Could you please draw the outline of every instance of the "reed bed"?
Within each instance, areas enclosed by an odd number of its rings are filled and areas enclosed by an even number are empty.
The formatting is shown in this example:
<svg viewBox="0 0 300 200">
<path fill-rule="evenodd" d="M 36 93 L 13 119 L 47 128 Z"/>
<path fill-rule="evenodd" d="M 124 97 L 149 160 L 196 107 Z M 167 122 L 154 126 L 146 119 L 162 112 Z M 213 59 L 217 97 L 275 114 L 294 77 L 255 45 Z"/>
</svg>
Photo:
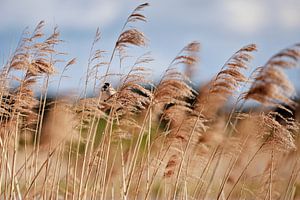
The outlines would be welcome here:
<svg viewBox="0 0 300 200">
<path fill-rule="evenodd" d="M 64 77 L 76 62 L 76 58 L 65 61 L 68 56 L 63 52 L 58 52 L 56 47 L 62 43 L 57 26 L 49 36 L 44 34 L 45 21 L 41 21 L 33 31 L 25 30 L 16 49 L 1 68 L 0 77 L 0 94 L 1 98 L 0 117 L 0 167 L 1 199 L 221 199 L 300 199 L 299 174 L 300 169 L 299 152 L 299 109 L 296 99 L 296 90 L 285 74 L 286 69 L 299 67 L 300 44 L 295 44 L 284 49 L 275 54 L 263 65 L 254 69 L 250 68 L 251 60 L 258 49 L 255 44 L 249 44 L 236 51 L 220 68 L 219 72 L 207 84 L 197 88 L 190 79 L 199 62 L 200 43 L 194 41 L 186 45 L 172 58 L 158 82 L 151 81 L 151 63 L 153 59 L 149 53 L 144 53 L 142 48 L 150 42 L 138 27 L 139 23 L 148 21 L 143 11 L 150 4 L 144 3 L 133 10 L 122 27 L 111 54 L 97 47 L 102 38 L 98 28 L 91 47 L 81 94 L 77 96 L 60 96 L 60 87 L 64 81 Z M 123 65 L 130 54 L 128 47 L 137 47 L 143 53 L 126 69 Z M 49 99 L 48 90 L 51 78 L 58 75 L 58 87 L 54 98 Z M 116 61 L 124 73 L 113 73 L 111 67 Z M 113 88 L 111 79 L 119 79 L 118 87 Z M 89 95 L 89 90 L 93 90 L 93 96 Z"/>
</svg>

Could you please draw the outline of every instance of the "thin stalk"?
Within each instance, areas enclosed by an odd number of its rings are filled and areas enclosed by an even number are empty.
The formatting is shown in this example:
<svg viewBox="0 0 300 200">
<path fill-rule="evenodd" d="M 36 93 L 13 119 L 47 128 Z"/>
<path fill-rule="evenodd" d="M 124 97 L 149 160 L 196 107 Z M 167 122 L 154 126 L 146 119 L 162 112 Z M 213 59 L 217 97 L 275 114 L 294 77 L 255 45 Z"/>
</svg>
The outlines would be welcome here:
<svg viewBox="0 0 300 200">
<path fill-rule="evenodd" d="M 264 147 L 265 143 L 263 143 L 257 150 L 253 155 L 244 168 L 239 176 L 237 180 L 231 189 L 227 197 L 226 196 L 226 200 L 228 200 L 231 195 L 233 191 L 237 185 L 239 181 L 242 177 L 252 162 L 261 149 Z"/>
<path fill-rule="evenodd" d="M 126 191 L 126 181 L 125 176 L 126 178 L 125 171 L 125 165 L 123 153 L 123 147 L 122 140 L 120 137 L 120 147 L 121 161 L 122 177 L 122 185 L 121 189 L 122 187 L 121 197 L 123 200 L 127 200 Z"/>
<path fill-rule="evenodd" d="M 222 182 L 219 192 L 217 199 L 219 199 L 220 198 L 223 191 L 226 183 L 236 164 L 238 160 L 240 155 L 241 155 L 243 149 L 246 144 L 246 142 L 247 142 L 250 135 L 249 133 L 246 138 L 245 138 L 243 143 L 241 147 L 241 152 L 240 150 L 237 156 L 236 156 L 234 161 L 232 165 L 228 168 L 228 170 L 225 175 Z"/>
<path fill-rule="evenodd" d="M 180 174 L 182 169 L 186 154 L 187 154 L 187 151 L 190 145 L 190 143 L 195 131 L 197 123 L 198 123 L 199 117 L 197 117 L 197 119 L 194 124 L 190 135 L 187 143 L 183 152 L 182 158 L 180 163 L 179 168 L 176 179 L 175 186 L 173 191 L 172 198 L 175 199 L 176 197 L 176 193 L 179 182 L 179 180 Z"/>
<path fill-rule="evenodd" d="M 273 173 L 274 157 L 274 146 L 272 145 L 271 157 L 271 161 L 270 174 L 269 190 L 269 199 L 271 200 L 272 198 L 272 189 L 273 177 Z"/>
<path fill-rule="evenodd" d="M 295 179 L 296 181 L 297 176 L 299 173 L 299 167 L 297 170 L 298 162 L 299 164 L 299 159 L 300 159 L 298 155 L 297 154 L 297 158 L 293 166 L 293 169 L 291 174 L 289 178 L 289 180 L 287 186 L 285 190 L 284 196 L 283 200 L 284 198 L 284 200 L 289 198 L 286 197 L 288 197 L 289 191 L 291 191 L 292 188 L 291 188 L 294 184 Z"/>
</svg>

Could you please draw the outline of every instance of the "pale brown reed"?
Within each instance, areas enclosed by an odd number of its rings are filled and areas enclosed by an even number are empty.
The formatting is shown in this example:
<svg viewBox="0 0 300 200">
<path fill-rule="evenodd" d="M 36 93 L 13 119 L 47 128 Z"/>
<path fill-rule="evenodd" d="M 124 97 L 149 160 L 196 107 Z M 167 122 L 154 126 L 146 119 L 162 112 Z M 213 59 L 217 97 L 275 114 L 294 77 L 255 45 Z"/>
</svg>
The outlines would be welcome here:
<svg viewBox="0 0 300 200">
<path fill-rule="evenodd" d="M 123 139 L 121 132 L 125 133 L 129 127 L 134 128 L 134 127 L 139 128 L 140 126 L 135 119 L 137 115 L 147 110 L 152 100 L 153 96 L 152 91 L 145 88 L 144 85 L 150 85 L 151 83 L 148 77 L 150 74 L 150 70 L 145 66 L 153 60 L 147 53 L 137 58 L 137 59 L 128 73 L 121 78 L 121 85 L 116 94 L 110 99 L 106 103 L 111 107 L 119 126 L 117 131 L 119 136 Z M 126 138 L 131 135 L 126 134 Z"/>
<path fill-rule="evenodd" d="M 247 82 L 247 78 L 243 74 L 242 70 L 246 70 L 249 68 L 248 64 L 252 58 L 251 53 L 257 50 L 256 44 L 251 44 L 243 47 L 231 56 L 228 60 L 223 66 L 220 71 L 213 80 L 200 89 L 195 106 L 195 111 L 202 113 L 205 116 L 209 118 L 213 118 L 217 113 L 218 110 L 223 107 L 225 102 L 227 101 L 229 96 L 231 96 L 238 90 L 242 83 Z"/>
<path fill-rule="evenodd" d="M 296 148 L 295 142 L 294 135 L 299 128 L 297 123 L 293 119 L 289 118 L 284 118 L 281 116 L 285 121 L 285 125 L 280 124 L 275 118 L 277 116 L 281 114 L 275 112 L 271 112 L 266 114 L 262 113 L 261 114 L 257 119 L 257 124 L 259 124 L 260 132 L 258 135 L 263 141 L 263 143 L 266 143 L 271 146 L 274 145 L 276 148 L 276 150 L 281 150 L 286 151 L 295 150 Z"/>
<path fill-rule="evenodd" d="M 188 83 L 191 81 L 186 76 L 178 70 L 180 63 L 185 65 L 190 64 L 196 64 L 198 60 L 193 54 L 199 51 L 199 42 L 191 42 L 180 51 L 177 56 L 173 59 L 162 78 L 156 89 L 154 93 L 154 104 L 158 106 L 162 111 L 163 117 L 166 117 L 168 119 L 174 119 L 173 115 L 171 110 L 166 109 L 162 109 L 168 104 L 176 106 L 176 110 L 180 110 L 183 112 L 188 111 L 192 111 L 190 107 L 191 106 L 187 101 L 188 98 L 194 98 L 195 92 Z M 183 119 L 178 116 L 178 123 Z M 173 120 L 176 124 L 175 120 Z"/>
<path fill-rule="evenodd" d="M 10 144 L 5 146 L 1 137 L 1 147 L 2 151 L 5 155 L 5 160 L 9 159 L 13 162 L 7 162 L 6 169 L 10 176 L 5 178 L 5 187 L 4 192 L 10 197 L 15 196 L 14 186 L 16 187 L 18 198 L 22 199 L 18 182 L 16 175 L 16 164 L 19 159 L 18 153 L 19 143 L 24 134 L 25 150 L 26 151 L 28 145 L 32 145 L 34 154 L 30 162 L 32 168 L 32 172 L 26 172 L 29 165 L 27 154 L 25 151 L 25 159 L 24 168 L 20 168 L 21 171 L 25 169 L 25 182 L 31 186 L 24 188 L 23 198 L 26 198 L 29 193 L 37 188 L 37 184 L 35 180 L 39 174 L 38 167 L 38 157 L 40 138 L 45 107 L 46 97 L 49 77 L 55 73 L 54 65 L 60 60 L 56 60 L 56 56 L 62 54 L 55 50 L 56 45 L 60 43 L 58 27 L 55 27 L 53 32 L 49 37 L 44 38 L 43 28 L 45 24 L 42 20 L 32 33 L 26 32 L 23 35 L 19 44 L 6 65 L 1 72 L 1 77 L 6 77 L 6 81 L 4 85 L 0 85 L 6 90 L 1 96 L 1 102 L 8 104 L 4 106 L 9 113 L 9 117 L 3 118 L 1 113 L 1 129 L 5 128 L 5 136 L 3 140 Z M 41 101 L 38 100 L 34 90 L 41 78 L 43 82 Z M 15 82 L 19 83 L 17 87 L 12 86 Z M 26 135 L 30 132 L 30 141 Z M 4 93 L 6 100 L 3 101 Z M 7 186 L 10 182 L 9 191 Z"/>
<path fill-rule="evenodd" d="M 21 188 L 25 198 L 49 197 L 61 197 L 61 191 L 66 197 L 80 198 L 84 199 L 117 197 L 129 198 L 133 189 L 136 200 L 143 196 L 146 187 L 145 199 L 153 197 L 151 191 L 160 197 L 160 192 L 152 186 L 158 181 L 160 189 L 168 191 L 164 198 L 195 198 L 204 196 L 209 198 L 216 194 L 209 194 L 211 182 L 220 182 L 214 174 L 210 177 L 217 149 L 208 160 L 209 145 L 215 146 L 223 143 L 219 162 L 223 164 L 224 155 L 230 153 L 230 162 L 222 180 L 218 197 L 224 197 L 226 185 L 236 165 L 236 160 L 242 155 L 242 141 L 234 137 L 222 138 L 213 132 L 223 133 L 226 122 L 216 114 L 230 96 L 234 95 L 242 84 L 248 81 L 241 70 L 247 69 L 252 52 L 256 50 L 256 45 L 248 45 L 239 50 L 227 61 L 213 80 L 197 95 L 190 85 L 189 79 L 198 61 L 199 42 L 192 42 L 182 49 L 169 66 L 156 88 L 148 90 L 144 87 L 153 84 L 148 80 L 149 70 L 144 66 L 153 60 L 146 55 L 137 59 L 127 74 L 121 76 L 121 82 L 116 94 L 104 102 L 99 97 L 86 99 L 86 90 L 84 98 L 74 104 L 74 110 L 79 116 L 80 133 L 76 151 L 69 146 L 69 155 L 66 183 L 61 181 L 59 175 L 62 168 L 60 162 L 64 156 L 64 144 L 59 147 L 60 158 L 52 160 L 51 156 L 56 149 L 48 152 L 48 157 L 39 169 L 36 163 L 29 180 L 29 187 Z M 1 127 L 12 126 L 21 126 L 21 130 L 39 132 L 37 122 L 42 117 L 34 110 L 39 106 L 44 110 L 43 102 L 39 102 L 35 96 L 34 89 L 41 77 L 46 78 L 56 73 L 54 55 L 59 53 L 53 48 L 60 42 L 59 33 L 56 28 L 51 36 L 42 41 L 44 22 L 40 22 L 30 37 L 25 37 L 11 59 L 1 72 L 1 105 L 0 109 Z M 294 67 L 300 56 L 298 44 L 290 48 L 284 50 L 272 57 L 265 66 L 257 70 L 253 85 L 245 95 L 245 100 L 254 99 L 266 105 L 277 106 L 282 103 L 296 105 L 290 98 L 294 93 L 294 89 L 281 69 Z M 273 153 L 274 148 L 287 151 L 296 149 L 294 133 L 298 130 L 298 126 L 293 119 L 287 118 L 274 111 L 257 115 L 249 114 L 239 115 L 239 120 L 254 118 L 259 139 L 261 146 L 246 165 L 226 198 L 228 198 L 252 161 L 262 147 L 272 147 L 270 170 L 269 183 L 262 183 L 269 186 L 269 198 L 273 197 L 271 187 L 274 174 Z M 114 48 L 124 57 L 128 46 L 145 46 L 147 41 L 143 33 L 128 24 L 139 21 L 146 22 L 146 17 L 140 12 L 149 4 L 145 3 L 140 5 L 128 16 Z M 107 72 L 111 63 L 98 62 L 102 57 L 103 51 L 92 49 L 87 72 L 86 86 L 91 76 L 95 76 L 94 89 L 95 91 L 98 74 L 97 68 L 101 65 L 108 65 Z M 13 166 L 11 183 L 4 183 L 4 198 L 10 186 L 10 194 L 14 192 L 14 186 L 18 186 L 17 180 L 23 175 L 21 170 L 15 174 Z M 94 144 L 100 119 L 108 120 L 99 145 Z M 153 133 L 152 128 L 159 126 L 162 120 L 167 120 L 168 124 L 156 140 L 152 140 Z M 45 177 L 41 190 L 36 179 L 45 167 Z M 190 196 L 190 182 L 198 181 L 193 197 Z M 11 90 L 9 78 L 19 83 L 18 87 Z M 23 72 L 22 77 L 14 77 L 13 71 Z M 201 156 L 196 157 L 198 146 L 202 146 Z M 54 161 L 56 166 L 53 180 L 51 169 Z M 101 40 L 98 28 L 94 42 Z M 65 67 L 63 72 L 76 61 L 72 59 Z M 171 184 L 164 189 L 161 185 L 169 180 Z M 195 106 L 187 100 L 198 98 Z M 179 65 L 185 65 L 185 74 L 180 71 Z M 152 155 L 159 165 L 151 164 Z M 0 167 L 5 166 L 6 159 L 0 161 Z M 155 122 L 153 115 L 160 115 L 160 119 Z M 277 122 L 276 117 L 281 118 L 285 123 Z M 76 154 L 75 166 L 71 157 Z M 82 144 L 86 145 L 82 155 L 81 150 Z M 52 189 L 46 188 L 52 180 Z M 161 177 L 157 176 L 159 170 L 162 170 Z M 206 122 L 213 119 L 214 124 Z M 1 148 L 4 147 L 0 136 Z M 117 165 L 119 159 L 122 166 Z M 1 174 L 0 179 L 7 176 Z M 1 155 L 6 155 L 5 149 Z M 14 155 L 14 161 L 19 157 Z M 111 59 L 115 56 L 113 51 Z M 61 112 L 65 111 L 58 107 Z M 250 187 L 246 190 L 252 191 Z M 17 188 L 20 198 L 21 194 Z"/>
<path fill-rule="evenodd" d="M 24 73 L 24 77 L 19 77 L 13 76 L 13 79 L 19 82 L 19 86 L 9 93 L 14 104 L 8 105 L 13 107 L 11 115 L 15 116 L 10 118 L 16 120 L 16 116 L 20 117 L 24 119 L 22 123 L 26 129 L 35 129 L 31 126 L 37 123 L 38 115 L 34 110 L 38 105 L 38 102 L 32 89 L 40 77 L 53 75 L 55 71 L 54 66 L 56 61 L 52 57 L 53 54 L 58 54 L 54 48 L 61 40 L 59 40 L 59 33 L 56 27 L 53 33 L 49 37 L 45 39 L 41 42 L 39 42 L 44 35 L 43 33 L 44 21 L 41 21 L 37 26 L 30 37 L 28 32 L 26 37 L 24 37 L 12 57 L 11 60 L 8 64 L 8 69 L 7 73 L 11 73 L 13 71 L 21 71 Z M 7 85 L 7 89 L 10 90 L 9 85 Z"/>
<path fill-rule="evenodd" d="M 270 58 L 263 67 L 257 68 L 257 70 L 254 74 L 253 84 L 252 85 L 248 92 L 246 92 L 244 98 L 247 99 L 252 99 L 257 101 L 267 106 L 280 106 L 280 104 L 284 104 L 292 106 L 295 106 L 295 104 L 291 98 L 295 94 L 295 90 L 293 84 L 289 80 L 283 71 L 283 69 L 296 67 L 300 58 L 300 44 L 296 44 L 288 48 L 284 49 Z"/>
<path fill-rule="evenodd" d="M 135 23 L 140 21 L 143 22 L 147 22 L 146 18 L 142 13 L 143 9 L 150 5 L 147 3 L 143 3 L 136 7 L 133 11 L 128 17 L 122 28 L 121 33 L 118 38 L 115 45 L 108 67 L 108 69 L 113 58 L 116 49 L 117 50 L 118 50 L 121 57 L 126 57 L 126 53 L 125 48 L 131 45 L 136 46 L 144 46 L 147 44 L 147 40 L 144 34 L 139 30 L 132 25 L 132 23 Z"/>
<path fill-rule="evenodd" d="M 126 47 L 131 46 L 129 45 L 137 46 L 142 47 L 140 46 L 145 46 L 147 40 L 143 33 L 136 28 L 131 24 L 133 23 L 141 21 L 142 22 L 146 22 L 146 18 L 142 13 L 143 9 L 150 5 L 147 3 L 143 3 L 136 7 L 128 17 L 123 26 L 116 42 L 110 58 L 108 62 L 107 63 L 107 67 L 104 78 L 102 81 L 101 86 L 105 81 L 106 83 L 107 76 L 109 75 L 110 67 L 115 55 L 116 51 L 119 51 L 120 61 L 121 62 L 126 56 Z M 99 99 L 101 99 L 101 92 L 100 95 Z M 121 63 L 120 63 L 120 67 L 121 67 Z"/>
<path fill-rule="evenodd" d="M 264 66 L 258 69 L 257 74 L 255 74 L 254 81 L 248 92 L 245 93 L 245 99 L 252 99 L 257 101 L 266 106 L 276 106 L 282 108 L 290 113 L 292 111 L 282 105 L 296 106 L 296 103 L 290 98 L 294 96 L 295 91 L 294 87 L 282 70 L 286 68 L 296 67 L 300 58 L 300 44 L 296 44 L 291 47 L 284 49 L 270 58 Z M 275 146 L 279 148 L 288 150 L 295 149 L 293 134 L 297 129 L 298 125 L 293 118 L 288 118 L 283 116 L 276 112 L 270 112 L 270 113 L 262 115 L 261 124 L 263 132 L 262 138 L 267 133 L 267 142 L 271 141 L 276 144 Z M 280 123 L 276 121 L 276 117 L 284 121 L 284 123 Z"/>
<path fill-rule="evenodd" d="M 256 44 L 251 44 L 243 47 L 236 52 L 227 60 L 223 66 L 220 71 L 212 81 L 205 86 L 203 91 L 198 95 L 194 110 L 197 112 L 203 114 L 206 118 L 210 119 L 210 124 L 205 124 L 208 126 L 212 126 L 215 121 L 217 112 L 224 107 L 224 104 L 228 101 L 229 97 L 234 96 L 239 90 L 243 84 L 247 83 L 247 79 L 243 73 L 243 70 L 247 70 L 249 68 L 248 64 L 252 58 L 252 53 L 257 50 Z M 213 168 L 213 172 L 207 186 L 205 190 L 202 198 L 205 198 L 209 191 L 221 159 L 221 156 L 218 156 L 217 159 L 216 164 Z M 236 105 L 234 107 L 224 128 L 220 135 L 218 136 L 219 133 L 212 133 L 211 137 L 216 139 L 216 143 L 218 143 L 217 138 L 222 137 L 226 130 L 229 124 Z M 215 158 L 217 154 L 216 153 L 221 149 L 221 154 L 223 154 L 224 148 L 224 143 L 220 143 L 214 148 L 211 159 Z M 194 194 L 199 193 L 201 190 L 203 185 L 198 181 Z M 208 160 L 208 164 L 204 169 L 204 173 L 211 167 Z M 199 143 L 201 143 L 203 137 L 200 137 Z M 237 103 L 239 99 L 237 99 L 236 102 Z M 214 135 L 217 137 L 213 137 Z"/>
<path fill-rule="evenodd" d="M 154 98 L 154 103 L 163 107 L 165 105 L 169 104 L 173 104 L 179 106 L 184 110 L 188 109 L 188 104 L 186 101 L 187 98 L 194 98 L 194 92 L 192 88 L 188 85 L 189 79 L 177 69 L 177 64 L 195 64 L 198 59 L 193 56 L 188 56 L 194 52 L 199 52 L 199 42 L 192 42 L 184 47 L 179 53 L 172 61 L 166 71 L 155 91 Z"/>
<path fill-rule="evenodd" d="M 255 44 L 251 44 L 242 48 L 235 53 L 225 64 L 217 75 L 212 84 L 212 86 L 210 90 L 211 93 L 216 93 L 225 97 L 226 98 L 227 96 L 232 94 L 240 85 L 240 83 L 245 82 L 247 79 L 241 72 L 242 69 L 248 69 L 248 62 L 252 59 L 251 52 L 256 51 L 256 48 L 257 49 Z"/>
<path fill-rule="evenodd" d="M 195 53 L 199 51 L 199 42 L 192 42 L 182 49 L 171 63 L 154 93 L 154 103 L 160 110 L 161 116 L 161 120 L 164 119 L 170 121 L 166 131 L 168 134 L 165 143 L 166 151 L 168 151 L 167 162 L 164 173 L 164 178 L 169 178 L 176 173 L 175 189 L 177 188 L 179 181 L 179 177 L 181 177 L 181 172 L 186 162 L 185 154 L 190 150 L 189 145 L 196 144 L 200 136 L 206 128 L 204 124 L 204 120 L 200 114 L 193 111 L 191 103 L 188 103 L 187 99 L 193 99 L 195 96 L 195 91 L 189 86 L 187 77 L 178 70 L 178 64 L 191 65 L 189 64 L 195 65 L 198 60 Z"/>
<path fill-rule="evenodd" d="M 285 104 L 294 107 L 295 103 L 291 98 L 294 92 L 294 87 L 282 71 L 285 68 L 295 67 L 300 56 L 299 47 L 299 43 L 289 48 L 283 50 L 271 57 L 263 67 L 257 69 L 253 83 L 248 91 L 244 95 L 245 100 L 251 99 L 255 100 L 264 105 L 269 106 L 282 108 L 286 111 L 291 112 L 288 108 L 286 108 L 281 104 Z M 296 149 L 294 138 L 294 134 L 298 129 L 299 127 L 294 118 L 290 118 L 283 116 L 277 112 L 262 113 L 256 119 L 256 123 L 259 127 L 257 135 L 262 139 L 259 147 L 247 163 L 229 192 L 227 199 L 230 197 L 238 183 L 254 159 L 263 148 L 271 149 L 272 158 L 275 151 L 290 151 Z M 273 173 L 270 169 L 269 183 L 269 192 L 266 196 L 272 197 L 272 185 Z M 280 118 L 284 123 L 279 122 L 276 118 Z M 271 165 L 273 165 L 273 159 L 271 160 Z M 250 118 L 254 116 L 249 115 Z"/>
<path fill-rule="evenodd" d="M 107 124 L 105 128 L 105 139 L 102 140 L 100 146 L 98 147 L 105 156 L 104 170 L 100 172 L 104 176 L 100 179 L 100 183 L 105 187 L 99 189 L 103 191 L 102 195 L 106 196 L 108 184 L 106 186 L 106 180 L 109 184 L 112 175 L 110 170 L 107 167 L 109 157 L 108 156 L 111 151 L 111 141 L 115 141 L 113 137 L 117 135 L 118 142 L 122 138 L 127 138 L 127 134 L 124 133 L 128 127 L 133 128 L 137 125 L 134 118 L 136 114 L 144 110 L 151 99 L 151 93 L 141 86 L 144 84 L 148 84 L 150 82 L 145 80 L 145 74 L 149 73 L 143 65 L 151 60 L 147 58 L 141 58 L 137 60 L 128 74 L 123 76 L 121 86 L 114 95 L 103 101 L 101 92 L 96 99 L 91 99 L 87 102 L 81 102 L 83 105 L 80 112 L 84 113 L 81 117 L 81 122 L 83 122 L 89 119 L 88 136 L 87 140 L 94 138 L 96 134 L 94 130 L 93 126 L 97 127 L 98 122 L 101 117 L 107 120 Z M 146 46 L 146 39 L 143 33 L 132 26 L 129 27 L 127 24 L 138 21 L 146 21 L 146 17 L 140 13 L 148 4 L 146 3 L 139 6 L 130 14 L 125 23 L 118 38 L 107 66 L 106 72 L 102 81 L 101 86 L 106 80 L 113 59 L 116 51 L 119 51 L 120 59 L 120 67 L 122 59 L 126 58 L 126 48 L 131 45 L 136 46 Z M 83 169 L 81 176 L 78 196 L 86 195 L 86 192 L 81 189 L 84 177 L 84 169 L 90 166 L 86 166 L 88 159 L 84 157 L 83 162 Z M 90 61 L 100 58 L 102 51 L 96 51 L 93 57 Z M 90 75 L 93 70 L 88 69 L 86 81 L 86 86 Z M 85 155 L 87 155 L 88 149 L 92 149 L 93 145 L 85 147 Z M 81 133 L 85 123 L 81 123 L 80 127 L 80 131 Z M 116 121 L 117 130 L 111 125 Z M 79 155 L 79 144 L 76 148 Z M 97 77 L 97 71 L 96 69 L 95 80 Z M 104 177 L 109 176 L 107 181 Z M 129 136 L 131 139 L 132 135 L 130 132 Z M 77 157 L 75 169 L 77 168 Z M 75 182 L 73 187 L 75 190 Z M 97 68 L 99 65 L 95 64 Z M 93 112 L 96 110 L 95 115 Z M 129 187 L 129 183 L 126 187 Z"/>
</svg>

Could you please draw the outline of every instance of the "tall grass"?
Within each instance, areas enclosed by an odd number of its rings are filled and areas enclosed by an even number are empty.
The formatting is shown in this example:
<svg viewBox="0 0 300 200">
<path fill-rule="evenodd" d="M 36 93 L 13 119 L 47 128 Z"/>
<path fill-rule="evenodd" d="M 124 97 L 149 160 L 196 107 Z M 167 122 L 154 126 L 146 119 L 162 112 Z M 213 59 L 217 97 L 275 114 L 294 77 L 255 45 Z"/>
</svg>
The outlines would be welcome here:
<svg viewBox="0 0 300 200">
<path fill-rule="evenodd" d="M 158 83 L 151 82 L 151 63 L 153 59 L 148 53 L 142 53 L 124 73 L 111 73 L 112 62 L 119 62 L 120 68 L 124 71 L 123 63 L 129 56 L 128 46 L 136 46 L 141 49 L 149 42 L 137 26 L 138 22 L 147 22 L 143 10 L 150 5 L 146 3 L 138 6 L 129 16 L 123 26 L 111 53 L 106 59 L 106 52 L 96 47 L 102 38 L 98 28 L 91 47 L 82 94 L 77 97 L 59 97 L 60 91 L 64 76 L 77 60 L 62 61 L 65 54 L 55 49 L 61 42 L 57 28 L 48 36 L 43 33 L 45 24 L 42 20 L 32 32 L 25 30 L 16 50 L 7 60 L 1 71 L 0 145 L 1 153 L 0 165 L 1 199 L 296 199 L 300 197 L 298 175 L 300 168 L 298 146 L 299 109 L 295 99 L 295 88 L 284 73 L 284 69 L 297 67 L 300 59 L 300 45 L 296 44 L 282 50 L 270 58 L 265 65 L 254 69 L 248 78 L 245 74 L 245 70 L 251 70 L 249 64 L 257 48 L 255 44 L 247 45 L 236 51 L 225 63 L 208 84 L 196 90 L 190 78 L 199 61 L 200 44 L 195 41 L 188 44 L 172 59 Z M 55 99 L 47 100 L 49 82 L 63 64 L 58 80 L 58 86 Z M 120 81 L 115 93 L 108 81 L 117 76 Z M 244 105 L 249 101 L 257 101 L 259 106 L 249 108 Z M 87 95 L 92 84 L 93 97 Z"/>
</svg>

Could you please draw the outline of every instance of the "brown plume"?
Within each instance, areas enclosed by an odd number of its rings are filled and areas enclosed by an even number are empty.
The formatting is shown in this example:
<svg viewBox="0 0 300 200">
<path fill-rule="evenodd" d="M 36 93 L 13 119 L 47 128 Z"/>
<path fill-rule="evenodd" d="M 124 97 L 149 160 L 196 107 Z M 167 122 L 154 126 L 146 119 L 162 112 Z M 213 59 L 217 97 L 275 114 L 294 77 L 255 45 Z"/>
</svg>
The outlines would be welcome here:
<svg viewBox="0 0 300 200">
<path fill-rule="evenodd" d="M 257 50 L 255 43 L 245 46 L 236 52 L 224 65 L 221 70 L 213 80 L 203 87 L 201 89 L 197 97 L 197 101 L 195 105 L 195 111 L 202 113 L 205 117 L 212 118 L 223 105 L 232 94 L 237 91 L 237 90 L 241 84 L 247 81 L 247 79 L 240 70 L 244 69 L 248 69 L 248 64 L 252 57 L 250 53 Z"/>
<path fill-rule="evenodd" d="M 253 83 L 249 91 L 245 93 L 245 99 L 252 99 L 257 101 L 265 105 L 270 106 L 276 106 L 280 104 L 287 104 L 293 107 L 295 104 L 290 98 L 294 95 L 295 91 L 293 84 L 289 81 L 287 77 L 282 70 L 286 68 L 291 68 L 296 66 L 300 58 L 300 44 L 296 44 L 291 47 L 284 49 L 270 58 L 264 66 L 257 69 L 257 70 L 254 74 L 254 78 Z"/>
</svg>

